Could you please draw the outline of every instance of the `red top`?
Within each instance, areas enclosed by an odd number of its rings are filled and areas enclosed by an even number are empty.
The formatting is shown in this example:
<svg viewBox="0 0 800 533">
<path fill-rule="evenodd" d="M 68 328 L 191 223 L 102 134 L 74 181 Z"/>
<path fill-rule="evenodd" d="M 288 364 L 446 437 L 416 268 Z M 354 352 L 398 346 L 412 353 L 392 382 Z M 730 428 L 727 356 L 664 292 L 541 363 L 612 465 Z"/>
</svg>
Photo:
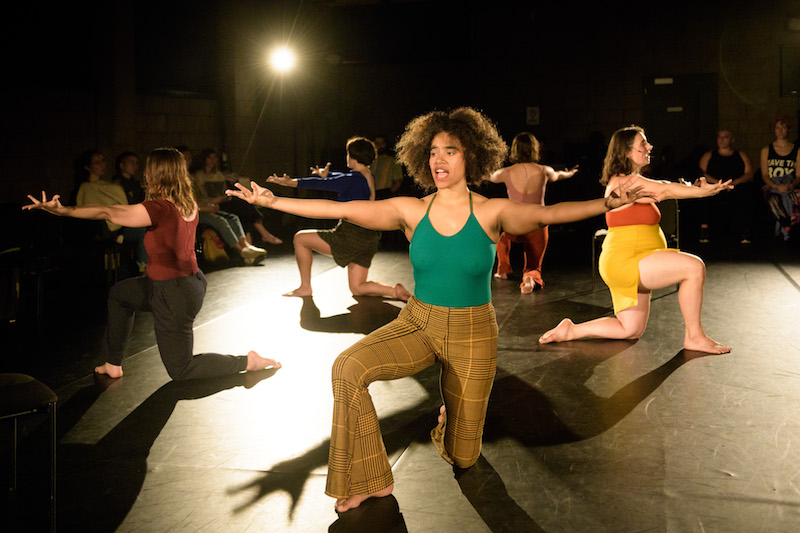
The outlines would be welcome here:
<svg viewBox="0 0 800 533">
<path fill-rule="evenodd" d="M 199 271 L 195 250 L 195 236 L 199 218 L 197 212 L 192 220 L 188 221 L 184 220 L 176 206 L 168 200 L 156 199 L 142 202 L 150 217 L 152 224 L 147 230 L 144 239 L 145 249 L 148 255 L 148 261 L 146 269 L 146 276 L 154 280 L 170 280 L 194 274 Z"/>
<path fill-rule="evenodd" d="M 660 212 L 655 203 L 636 203 L 617 211 L 610 211 L 605 214 L 606 223 L 609 228 L 622 226 L 637 225 L 655 225 L 659 223 L 661 218 Z"/>
</svg>

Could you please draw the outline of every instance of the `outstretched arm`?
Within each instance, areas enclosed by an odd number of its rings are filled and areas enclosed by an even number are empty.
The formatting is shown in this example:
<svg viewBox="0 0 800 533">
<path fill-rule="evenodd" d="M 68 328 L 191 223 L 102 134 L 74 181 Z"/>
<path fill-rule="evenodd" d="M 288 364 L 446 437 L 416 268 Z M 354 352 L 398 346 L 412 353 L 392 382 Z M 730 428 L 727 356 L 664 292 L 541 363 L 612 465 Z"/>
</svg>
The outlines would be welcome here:
<svg viewBox="0 0 800 533">
<path fill-rule="evenodd" d="M 22 207 L 23 210 L 39 209 L 55 215 L 83 219 L 106 220 L 121 226 L 136 228 L 151 226 L 152 222 L 148 212 L 142 204 L 126 205 L 116 205 L 106 206 L 102 205 L 64 206 L 60 203 L 60 195 L 56 194 L 48 201 L 45 191 L 42 191 L 42 199 L 40 200 L 31 195 L 26 196 L 33 202 Z"/>
<path fill-rule="evenodd" d="M 675 182 L 645 178 L 640 176 L 640 183 L 644 191 L 656 201 L 661 201 L 667 199 L 679 199 L 702 198 L 715 195 L 724 190 L 728 190 L 733 188 L 731 180 L 721 181 L 714 183 L 708 183 L 704 175 L 696 180 L 694 185 L 685 181 Z"/>
<path fill-rule="evenodd" d="M 513 234 L 523 234 L 540 229 L 544 226 L 578 221 L 602 214 L 612 209 L 634 202 L 649 195 L 638 184 L 639 177 L 635 176 L 625 181 L 621 181 L 606 197 L 587 201 L 564 202 L 546 206 L 508 202 L 499 214 L 498 219 L 500 230 Z"/>
<path fill-rule="evenodd" d="M 490 182 L 495 183 L 505 183 L 507 177 L 508 171 L 508 167 L 502 168 L 497 170 L 491 174 L 488 178 Z"/>
<path fill-rule="evenodd" d="M 314 199 L 287 198 L 275 196 L 270 190 L 253 182 L 251 190 L 240 184 L 235 184 L 236 188 L 225 191 L 227 195 L 237 197 L 250 203 L 302 217 L 324 219 L 343 219 L 366 228 L 383 231 L 399 229 L 404 229 L 405 225 L 402 205 L 406 199 L 402 198 L 395 198 L 379 201 L 357 200 L 346 202 L 338 202 L 330 200 Z"/>
<path fill-rule="evenodd" d="M 572 177 L 576 173 L 578 172 L 578 165 L 576 165 L 572 168 L 568 170 L 564 170 L 556 171 L 551 167 L 546 165 L 542 165 L 546 177 L 549 182 L 553 182 Z"/>
</svg>

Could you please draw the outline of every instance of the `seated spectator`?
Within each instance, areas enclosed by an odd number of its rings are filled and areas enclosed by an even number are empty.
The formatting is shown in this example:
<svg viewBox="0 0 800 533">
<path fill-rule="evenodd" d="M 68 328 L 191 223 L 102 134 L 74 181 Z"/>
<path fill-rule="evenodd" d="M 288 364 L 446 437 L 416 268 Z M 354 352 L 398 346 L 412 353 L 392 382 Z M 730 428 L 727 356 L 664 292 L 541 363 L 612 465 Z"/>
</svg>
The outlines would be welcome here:
<svg viewBox="0 0 800 533">
<path fill-rule="evenodd" d="M 244 185 L 249 186 L 250 180 L 228 173 L 223 173 L 219 168 L 219 156 L 216 150 L 208 148 L 202 151 L 200 158 L 200 167 L 192 174 L 196 181 L 204 190 L 207 196 L 220 205 L 222 211 L 235 215 L 239 218 L 248 241 L 252 244 L 252 236 L 255 231 L 263 244 L 281 244 L 282 240 L 270 233 L 263 224 L 264 214 L 259 208 L 237 198 L 230 198 L 224 195 L 224 191 L 235 183 L 240 181 Z"/>
<path fill-rule="evenodd" d="M 753 167 L 747 154 L 734 148 L 735 139 L 731 130 L 723 128 L 717 132 L 717 149 L 705 152 L 698 163 L 708 183 L 714 184 L 720 181 L 730 181 L 734 188 L 729 191 L 724 191 L 718 195 L 701 200 L 705 205 L 701 212 L 700 242 L 706 243 L 710 241 L 713 232 L 715 238 L 720 236 L 725 228 L 730 225 L 741 245 L 751 243 L 750 228 L 752 217 L 751 203 L 752 193 L 750 188 L 753 178 Z"/>
<path fill-rule="evenodd" d="M 789 141 L 788 137 L 791 130 L 791 118 L 784 116 L 777 119 L 774 124 L 775 140 L 768 145 L 762 148 L 760 161 L 761 173 L 764 184 L 763 191 L 765 199 L 775 219 L 775 236 L 781 235 L 784 241 L 789 240 L 791 228 L 800 222 L 799 192 L 800 184 L 800 173 L 798 169 L 800 165 L 800 153 L 797 145 Z"/>
<path fill-rule="evenodd" d="M 118 155 L 115 159 L 115 174 L 112 182 L 121 186 L 125 192 L 129 206 L 139 203 L 145 200 L 145 191 L 137 175 L 139 160 L 137 155 L 129 150 Z M 147 254 L 144 245 L 144 236 L 146 232 L 146 228 L 123 228 L 122 230 L 124 241 L 137 243 L 136 257 L 136 261 L 140 271 L 143 271 L 147 263 Z"/>
<path fill-rule="evenodd" d="M 191 174 L 194 193 L 199 209 L 199 223 L 213 228 L 228 247 L 238 251 L 245 263 L 249 265 L 259 262 L 265 258 L 267 254 L 266 250 L 254 246 L 247 238 L 241 222 L 238 216 L 229 212 L 221 210 L 220 205 L 227 199 L 224 195 L 225 186 L 224 175 L 222 182 L 218 182 L 215 175 L 211 175 L 212 179 L 207 181 L 208 174 L 203 170 L 199 170 Z"/>
</svg>

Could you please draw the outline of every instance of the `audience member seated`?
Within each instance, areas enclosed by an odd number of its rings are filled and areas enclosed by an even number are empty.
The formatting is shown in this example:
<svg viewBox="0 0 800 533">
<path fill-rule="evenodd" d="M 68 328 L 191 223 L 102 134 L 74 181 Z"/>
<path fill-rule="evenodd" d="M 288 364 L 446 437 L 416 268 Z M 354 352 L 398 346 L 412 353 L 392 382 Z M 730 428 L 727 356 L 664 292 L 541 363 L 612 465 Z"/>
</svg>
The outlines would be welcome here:
<svg viewBox="0 0 800 533">
<path fill-rule="evenodd" d="M 127 151 L 118 155 L 115 159 L 115 174 L 112 182 L 121 186 L 125 192 L 129 206 L 145 200 L 145 192 L 137 175 L 139 160 L 135 153 Z M 147 228 L 122 228 L 122 231 L 125 242 L 135 242 L 137 246 L 136 255 L 136 261 L 140 271 L 143 271 L 147 263 L 147 254 L 144 245 L 144 236 Z"/>
<path fill-rule="evenodd" d="M 780 235 L 784 241 L 789 240 L 791 230 L 800 220 L 799 196 L 800 176 L 798 169 L 800 165 L 800 153 L 797 145 L 789 141 L 788 137 L 791 130 L 791 119 L 787 116 L 782 116 L 777 119 L 774 124 L 775 141 L 762 148 L 760 160 L 761 173 L 764 184 L 763 191 L 765 199 L 775 219 L 775 236 Z"/>
<path fill-rule="evenodd" d="M 226 181 L 220 171 L 221 181 L 217 181 L 216 173 L 209 174 L 203 168 L 191 174 L 194 193 L 199 209 L 199 223 L 213 228 L 226 245 L 239 253 L 246 264 L 250 265 L 262 261 L 267 255 L 266 250 L 255 246 L 248 240 L 238 215 L 220 209 L 220 205 L 228 199 L 224 194 Z M 210 156 L 206 154 L 202 160 L 204 161 Z M 207 181 L 209 176 L 213 179 Z"/>
<path fill-rule="evenodd" d="M 717 131 L 717 149 L 705 152 L 698 163 L 708 183 L 714 184 L 721 181 L 731 181 L 734 189 L 700 200 L 705 204 L 701 210 L 700 242 L 709 243 L 712 237 L 717 238 L 729 233 L 742 244 L 749 244 L 751 240 L 753 167 L 747 154 L 734 148 L 735 139 L 731 130 L 724 128 Z"/>
<path fill-rule="evenodd" d="M 254 233 L 259 238 L 261 243 L 274 245 L 281 244 L 283 241 L 268 231 L 264 225 L 264 219 L 265 215 L 261 209 L 237 198 L 232 198 L 225 196 L 224 191 L 238 182 L 249 188 L 250 180 L 231 173 L 223 173 L 219 167 L 219 156 L 216 150 L 209 148 L 200 153 L 200 168 L 194 171 L 193 176 L 209 197 L 219 204 L 224 212 L 236 215 L 239 219 L 247 237 L 248 242 L 252 244 Z"/>
</svg>

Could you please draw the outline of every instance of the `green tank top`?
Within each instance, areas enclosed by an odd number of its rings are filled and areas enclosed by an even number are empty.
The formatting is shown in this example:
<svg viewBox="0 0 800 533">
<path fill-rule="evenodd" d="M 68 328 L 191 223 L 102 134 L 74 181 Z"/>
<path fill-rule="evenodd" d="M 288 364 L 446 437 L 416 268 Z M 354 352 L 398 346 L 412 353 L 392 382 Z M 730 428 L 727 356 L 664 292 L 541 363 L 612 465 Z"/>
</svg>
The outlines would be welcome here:
<svg viewBox="0 0 800 533">
<path fill-rule="evenodd" d="M 459 232 L 452 236 L 443 236 L 434 229 L 428 216 L 436 195 L 432 199 L 425 215 L 417 226 L 412 237 L 409 248 L 409 255 L 412 266 L 415 283 L 415 297 L 426 304 L 449 307 L 470 307 L 482 305 L 491 302 L 491 277 L 496 255 L 496 245 L 483 230 L 472 211 L 472 196 L 470 191 L 470 215 L 466 223 Z"/>
</svg>

